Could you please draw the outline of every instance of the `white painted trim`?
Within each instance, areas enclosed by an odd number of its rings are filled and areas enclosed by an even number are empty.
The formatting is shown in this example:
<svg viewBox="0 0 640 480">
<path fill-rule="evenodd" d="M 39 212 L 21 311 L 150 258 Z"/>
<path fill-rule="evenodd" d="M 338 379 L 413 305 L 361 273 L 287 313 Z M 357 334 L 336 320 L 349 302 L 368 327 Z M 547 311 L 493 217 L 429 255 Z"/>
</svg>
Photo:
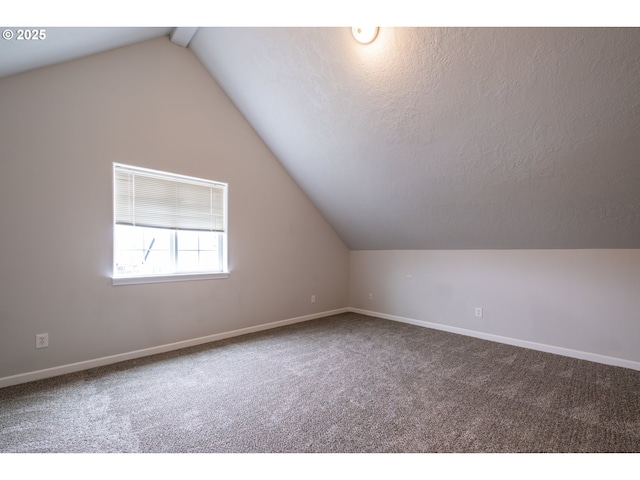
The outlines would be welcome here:
<svg viewBox="0 0 640 480">
<path fill-rule="evenodd" d="M 606 356 L 594 353 L 579 351 L 557 346 L 543 344 L 507 337 L 440 324 L 382 313 L 355 308 L 348 308 L 350 312 L 419 326 L 463 335 L 511 345 L 565 356 L 594 362 L 608 365 L 622 367 L 640 371 L 640 362 Z"/>
<path fill-rule="evenodd" d="M 348 307 L 269 323 L 168 344 L 60 366 L 6 377 L 0 378 L 0 388 L 20 384 L 129 360 L 180 349 L 265 330 L 316 319 L 338 314 L 351 312 L 414 325 L 516 346 L 619 367 L 627 368 L 640 371 L 640 362 L 601 355 L 501 336 L 440 324 L 361 309 Z"/>
<path fill-rule="evenodd" d="M 6 377 L 0 378 L 0 388 L 52 377 L 125 361 L 189 347 L 256 332 L 275 328 L 343 313 L 349 312 L 348 307 L 334 310 L 302 316 L 241 329 L 206 336 L 139 350 L 94 359 L 45 369 Z"/>
<path fill-rule="evenodd" d="M 202 273 L 180 274 L 157 275 L 141 276 L 117 277 L 112 277 L 112 284 L 115 286 L 154 283 L 158 283 L 182 281 L 207 280 L 216 279 L 226 279 L 230 277 L 230 272 L 220 272 L 218 273 Z"/>
</svg>

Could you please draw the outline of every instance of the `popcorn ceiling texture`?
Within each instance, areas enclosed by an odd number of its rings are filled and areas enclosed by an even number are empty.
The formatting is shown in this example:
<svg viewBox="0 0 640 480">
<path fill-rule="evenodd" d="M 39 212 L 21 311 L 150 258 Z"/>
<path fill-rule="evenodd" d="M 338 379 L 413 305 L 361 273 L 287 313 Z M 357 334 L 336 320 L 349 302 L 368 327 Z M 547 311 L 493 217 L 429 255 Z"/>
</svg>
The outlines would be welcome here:
<svg viewBox="0 0 640 480">
<path fill-rule="evenodd" d="M 378 38 L 369 46 L 357 43 L 346 28 L 200 28 L 190 45 L 192 50 L 351 249 L 521 249 L 640 248 L 640 28 L 381 28 Z"/>
</svg>

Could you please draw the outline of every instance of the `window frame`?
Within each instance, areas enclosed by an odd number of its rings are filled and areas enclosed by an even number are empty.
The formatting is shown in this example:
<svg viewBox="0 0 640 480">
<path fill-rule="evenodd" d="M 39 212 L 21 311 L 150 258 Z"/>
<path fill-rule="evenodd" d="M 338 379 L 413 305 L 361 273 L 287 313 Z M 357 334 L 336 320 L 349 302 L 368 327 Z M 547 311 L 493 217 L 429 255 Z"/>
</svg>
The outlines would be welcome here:
<svg viewBox="0 0 640 480">
<path fill-rule="evenodd" d="M 155 283 L 229 278 L 230 274 L 228 267 L 228 183 L 216 181 L 163 171 L 114 162 L 112 166 L 112 204 L 113 208 L 112 225 L 112 268 L 111 277 L 113 286 L 121 285 Z M 205 184 L 210 184 L 223 187 L 223 229 L 221 233 L 221 271 L 203 271 L 185 272 L 175 271 L 170 273 L 133 275 L 116 275 L 116 171 L 118 167 L 143 173 L 147 173 L 165 178 Z M 179 231 L 187 231 L 187 229 L 168 229 L 171 233 L 172 238 L 171 242 L 172 248 L 179 249 L 176 241 Z M 172 257 L 179 252 L 171 252 Z"/>
</svg>

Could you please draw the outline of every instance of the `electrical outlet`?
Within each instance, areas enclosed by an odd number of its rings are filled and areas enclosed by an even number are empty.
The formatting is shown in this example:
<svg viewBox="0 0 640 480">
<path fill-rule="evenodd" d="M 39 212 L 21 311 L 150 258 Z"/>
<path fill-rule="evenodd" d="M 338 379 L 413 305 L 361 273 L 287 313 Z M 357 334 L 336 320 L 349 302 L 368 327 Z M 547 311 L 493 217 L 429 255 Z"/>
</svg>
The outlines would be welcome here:
<svg viewBox="0 0 640 480">
<path fill-rule="evenodd" d="M 45 334 L 37 334 L 35 338 L 36 338 L 36 342 L 35 347 L 36 349 L 41 348 L 45 348 L 49 346 L 49 340 L 48 333 L 43 333 Z"/>
<path fill-rule="evenodd" d="M 316 297 L 317 296 L 313 295 L 311 297 L 311 303 L 316 303 Z"/>
<path fill-rule="evenodd" d="M 483 317 L 483 309 L 480 307 L 476 307 L 475 310 L 475 316 L 478 317 Z"/>
<path fill-rule="evenodd" d="M 371 293 L 368 294 L 368 299 L 371 300 L 373 299 L 373 294 Z"/>
</svg>

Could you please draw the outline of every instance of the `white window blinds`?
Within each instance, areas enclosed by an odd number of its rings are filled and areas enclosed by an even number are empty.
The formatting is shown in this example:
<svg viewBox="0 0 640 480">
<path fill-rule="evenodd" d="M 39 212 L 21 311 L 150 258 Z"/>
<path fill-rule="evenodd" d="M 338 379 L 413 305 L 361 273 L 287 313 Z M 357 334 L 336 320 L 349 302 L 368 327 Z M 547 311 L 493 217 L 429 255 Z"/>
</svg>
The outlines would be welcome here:
<svg viewBox="0 0 640 480">
<path fill-rule="evenodd" d="M 169 229 L 225 232 L 225 210 L 226 184 L 122 165 L 114 164 L 114 198 L 115 224 Z"/>
</svg>

